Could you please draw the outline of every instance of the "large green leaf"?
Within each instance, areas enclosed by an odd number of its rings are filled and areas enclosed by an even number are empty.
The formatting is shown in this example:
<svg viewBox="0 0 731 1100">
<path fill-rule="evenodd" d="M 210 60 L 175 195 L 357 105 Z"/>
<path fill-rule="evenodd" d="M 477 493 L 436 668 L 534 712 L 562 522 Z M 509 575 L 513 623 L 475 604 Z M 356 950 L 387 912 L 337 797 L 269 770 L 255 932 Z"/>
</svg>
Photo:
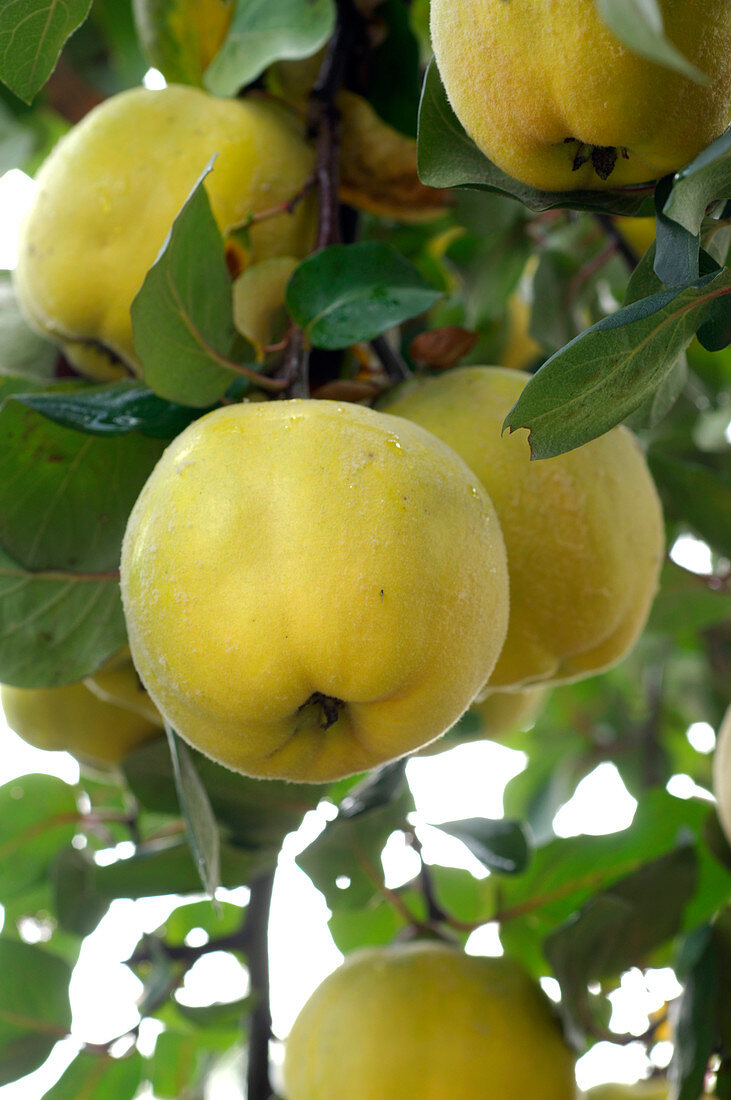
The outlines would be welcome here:
<svg viewBox="0 0 731 1100">
<path fill-rule="evenodd" d="M 149 271 L 131 306 L 135 350 L 142 364 L 145 381 L 156 394 L 173 402 L 196 407 L 209 406 L 222 397 L 235 377 L 235 373 L 224 364 L 235 337 L 233 318 L 231 279 L 226 265 L 223 240 L 214 217 L 204 185 L 205 176 L 215 168 L 215 159 L 204 170 L 173 224 L 169 235 L 155 263 Z"/>
<path fill-rule="evenodd" d="M 143 1058 L 138 1051 L 134 1050 L 123 1057 L 114 1058 L 107 1054 L 81 1051 L 50 1090 L 44 1093 L 43 1100 L 108 1100 L 133 1100 L 141 1083 L 144 1066 Z"/>
<path fill-rule="evenodd" d="M 320 836 L 297 857 L 297 862 L 324 896 L 332 911 L 342 908 L 356 909 L 366 905 L 377 892 L 382 873 L 380 855 L 388 838 L 394 830 L 405 826 L 407 813 L 413 809 L 413 800 L 402 775 L 395 789 L 391 789 L 381 802 L 369 794 L 363 801 L 357 788 L 343 801 L 343 808 L 336 819 L 330 822 Z M 372 778 L 364 782 L 369 793 L 374 782 Z"/>
<path fill-rule="evenodd" d="M 68 990 L 72 971 L 67 963 L 54 954 L 35 945 L 0 938 L 0 1081 L 2 1085 L 28 1074 L 43 1064 L 56 1042 L 67 1035 L 71 1025 L 71 1013 Z"/>
<path fill-rule="evenodd" d="M 731 295 L 731 271 L 705 275 L 695 286 L 666 289 L 626 306 L 591 327 L 548 360 L 526 386 L 504 422 L 508 429 L 528 428 L 532 458 L 547 458 L 569 451 L 608 431 L 650 398 L 669 373 L 708 312 L 714 299 Z"/>
<path fill-rule="evenodd" d="M 0 78 L 19 98 L 29 103 L 45 83 L 55 67 L 60 52 L 67 39 L 85 19 L 91 6 L 91 0 L 7 0 L 0 7 Z"/>
<path fill-rule="evenodd" d="M 18 400 L 54 422 L 68 428 L 93 434 L 106 435 L 119 435 L 133 432 L 159 439 L 171 439 L 181 432 L 194 419 L 201 415 L 201 410 L 166 401 L 141 382 L 128 380 L 122 382 L 86 387 L 59 387 L 18 395 Z"/>
<path fill-rule="evenodd" d="M 57 571 L 30 572 L 0 549 L 0 682 L 22 687 L 51 687 L 76 681 L 95 671 L 126 644 L 127 636 L 116 574 L 85 574 Z"/>
<path fill-rule="evenodd" d="M 235 95 L 239 89 L 255 80 L 272 62 L 280 60 L 294 60 L 311 56 L 331 37 L 335 22 L 335 5 L 333 0 L 270 0 L 238 0 L 230 29 L 222 47 L 205 72 L 204 83 L 212 93 L 222 96 Z"/>
<path fill-rule="evenodd" d="M 698 234 L 708 205 L 715 200 L 728 198 L 731 188 L 731 129 L 728 130 L 708 146 L 692 161 L 675 175 L 672 188 L 664 202 L 663 213 L 692 233 Z"/>
<path fill-rule="evenodd" d="M 50 865 L 59 850 L 70 844 L 79 826 L 80 816 L 73 788 L 58 778 L 49 775 L 29 774 L 10 781 L 0 788 L 0 904 L 7 904 L 8 900 L 21 895 L 34 885 L 42 883 Z"/>
<path fill-rule="evenodd" d="M 294 271 L 287 286 L 286 301 L 294 320 L 303 328 L 308 339 L 315 346 L 328 349 L 342 348 L 361 341 L 369 340 L 407 319 L 427 311 L 441 295 L 422 275 L 388 243 L 365 242 L 350 245 L 332 245 L 307 258 Z"/>
<path fill-rule="evenodd" d="M 436 827 L 463 842 L 473 855 L 491 871 L 506 874 L 515 874 L 524 871 L 529 859 L 529 850 L 526 835 L 518 822 L 483 818 L 473 818 L 441 823 Z"/>
<path fill-rule="evenodd" d="M 11 398 L 0 408 L 0 543 L 8 555 L 31 572 L 50 571 L 72 575 L 107 574 L 118 568 L 122 537 L 131 508 L 163 450 L 163 443 L 137 435 L 104 438 L 81 433 L 55 424 L 20 401 Z"/>
<path fill-rule="evenodd" d="M 590 1013 L 587 986 L 592 982 L 615 977 L 632 967 L 645 964 L 651 951 L 677 933 L 681 927 L 683 912 L 696 886 L 697 867 L 693 848 L 687 845 L 642 866 L 593 897 L 563 925 L 550 934 L 545 944 L 545 953 L 562 988 L 562 1011 L 571 1031 L 578 1041 L 589 1025 Z"/>
</svg>

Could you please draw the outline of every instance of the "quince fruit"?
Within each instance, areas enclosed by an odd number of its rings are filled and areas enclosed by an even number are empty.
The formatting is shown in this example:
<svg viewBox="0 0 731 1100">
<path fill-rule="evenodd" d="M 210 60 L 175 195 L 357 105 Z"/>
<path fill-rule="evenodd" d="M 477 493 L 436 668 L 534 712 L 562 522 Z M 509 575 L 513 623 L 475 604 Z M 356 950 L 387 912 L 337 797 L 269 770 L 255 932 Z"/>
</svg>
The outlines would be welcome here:
<svg viewBox="0 0 731 1100">
<path fill-rule="evenodd" d="M 419 750 L 418 756 L 430 756 L 466 743 L 484 740 L 502 741 L 511 734 L 530 728 L 544 705 L 550 689 L 541 684 L 519 691 L 490 691 L 479 701 L 472 704 L 463 720 L 437 740 Z"/>
<path fill-rule="evenodd" d="M 117 765 L 134 749 L 144 742 L 162 734 L 162 721 L 158 713 L 153 717 L 99 698 L 83 681 L 55 688 L 20 688 L 3 684 L 0 696 L 9 727 L 30 745 L 45 750 L 69 752 L 81 762 L 94 768 L 104 770 Z"/>
<path fill-rule="evenodd" d="M 460 458 L 418 425 L 355 405 L 304 399 L 228 406 L 201 417 L 176 438 L 153 471 L 130 516 L 122 547 L 121 584 L 132 657 L 144 684 L 163 715 L 183 738 L 218 762 L 252 776 L 320 782 L 367 769 L 407 753 L 440 735 L 458 719 L 492 670 L 505 636 L 508 608 L 507 570 L 501 533 L 488 495 Z"/>
<path fill-rule="evenodd" d="M 525 432 L 502 436 L 502 423 L 531 376 L 516 370 L 476 366 L 455 369 L 440 376 L 408 382 L 388 395 L 382 408 L 421 424 L 458 452 L 483 483 L 495 505 L 507 548 L 511 595 L 508 637 L 487 686 L 514 689 L 536 683 L 578 680 L 610 667 L 625 656 L 643 629 L 656 588 L 664 550 L 664 530 L 659 498 L 638 442 L 629 430 L 620 426 L 581 447 L 551 459 L 532 462 Z"/>
<path fill-rule="evenodd" d="M 31 322 L 43 333 L 60 343 L 66 355 L 81 372 L 100 379 L 141 372 L 134 348 L 129 307 L 162 246 L 176 216 L 212 155 L 219 154 L 205 184 L 219 228 L 227 236 L 252 213 L 271 209 L 298 193 L 312 171 L 313 158 L 294 121 L 282 108 L 257 100 L 219 99 L 193 87 L 171 85 L 159 92 L 138 88 L 118 94 L 96 107 L 58 143 L 39 172 L 37 193 L 22 226 L 15 279 L 18 297 Z M 250 250 L 235 236 L 228 237 L 237 266 L 273 256 L 306 254 L 314 233 L 314 213 L 306 198 L 290 213 L 280 213 L 254 224 L 248 234 Z"/>
<path fill-rule="evenodd" d="M 513 959 L 468 956 L 454 947 L 430 940 L 386 947 L 368 948 L 354 953 L 316 989 L 294 1023 L 285 1048 L 284 1078 L 286 1100 L 381 1100 L 488 1100 L 524 1100 L 533 1095 L 545 1100 L 574 1100 L 574 1055 L 564 1040 L 550 1003 L 534 980 Z"/>
<path fill-rule="evenodd" d="M 654 217 L 643 217 L 639 218 L 625 217 L 615 217 L 613 221 L 621 236 L 634 251 L 639 259 L 656 239 L 656 221 Z"/>
<path fill-rule="evenodd" d="M 659 0 L 667 38 L 709 79 L 704 84 L 640 56 L 616 38 L 602 19 L 595 0 L 564 0 L 550 3 L 540 0 L 431 0 L 431 30 L 436 62 L 452 107 L 468 133 L 487 157 L 511 177 L 535 188 L 551 191 L 616 188 L 651 181 L 681 168 L 727 128 L 731 117 L 731 6 L 727 0 Z"/>
<path fill-rule="evenodd" d="M 713 764 L 713 788 L 717 803 L 718 815 L 729 843 L 731 846 L 731 704 L 725 714 L 718 732 Z"/>
</svg>

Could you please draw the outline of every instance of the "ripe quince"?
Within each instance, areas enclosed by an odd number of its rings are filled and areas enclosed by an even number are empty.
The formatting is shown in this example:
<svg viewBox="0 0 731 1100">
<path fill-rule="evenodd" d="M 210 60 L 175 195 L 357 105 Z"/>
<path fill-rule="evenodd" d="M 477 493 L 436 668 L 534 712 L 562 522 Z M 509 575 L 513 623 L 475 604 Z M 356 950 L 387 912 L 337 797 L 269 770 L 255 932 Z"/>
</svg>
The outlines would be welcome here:
<svg viewBox="0 0 731 1100">
<path fill-rule="evenodd" d="M 315 991 L 295 1021 L 286 1044 L 284 1071 L 286 1100 L 375 1100 L 452 1100 L 523 1100 L 538 1095 L 543 1100 L 574 1100 L 574 1056 L 563 1037 L 547 997 L 519 964 L 508 957 L 472 957 L 449 945 L 428 940 L 368 949 L 353 952 Z"/>
<path fill-rule="evenodd" d="M 252 99 L 219 99 L 193 87 L 171 85 L 160 92 L 137 88 L 115 95 L 94 109 L 58 143 L 39 172 L 37 193 L 22 226 L 15 279 L 18 296 L 31 322 L 44 334 L 57 341 L 80 371 L 100 380 L 141 371 L 133 345 L 130 306 L 186 198 L 211 157 L 218 156 L 205 184 L 217 223 L 225 236 L 252 213 L 268 210 L 298 193 L 312 171 L 312 155 L 293 117 L 275 105 Z M 231 242 L 240 264 L 279 255 L 303 256 L 308 250 L 314 233 L 314 211 L 306 199 L 291 213 L 280 213 L 254 224 L 248 234 L 250 250 L 237 238 Z"/>
<path fill-rule="evenodd" d="M 546 191 L 615 188 L 654 180 L 682 167 L 725 130 L 731 119 L 731 6 L 727 0 L 659 0 L 667 37 L 707 78 L 707 83 L 696 83 L 688 77 L 640 56 L 615 37 L 603 20 L 595 0 L 508 0 L 431 0 L 431 34 L 439 72 L 454 111 L 473 140 L 496 165 L 516 180 Z"/>
<path fill-rule="evenodd" d="M 162 721 L 158 713 L 154 711 L 154 718 L 102 699 L 95 695 L 83 681 L 52 688 L 21 688 L 5 685 L 0 689 L 2 704 L 9 727 L 31 746 L 46 750 L 69 752 L 81 762 L 94 768 L 104 770 L 117 765 L 134 749 L 144 742 L 162 734 Z"/>
<path fill-rule="evenodd" d="M 531 376 L 511 369 L 475 366 L 456 369 L 432 378 L 413 380 L 394 390 L 382 404 L 388 412 L 414 420 L 455 449 L 482 481 L 495 505 L 505 540 L 510 578 L 510 620 L 507 639 L 487 687 L 515 689 L 539 682 L 559 682 L 580 679 L 612 666 L 626 655 L 644 627 L 657 586 L 664 549 L 664 528 L 658 496 L 637 439 L 623 425 L 569 453 L 532 463 L 526 432 L 501 435 L 503 421 Z"/>
<path fill-rule="evenodd" d="M 400 756 L 439 736 L 457 720 L 490 674 L 504 640 L 508 610 L 507 570 L 499 525 L 484 488 L 455 453 L 416 424 L 354 405 L 304 399 L 228 406 L 196 420 L 170 445 L 148 480 L 130 516 L 122 548 L 121 583 L 131 651 L 137 670 L 156 705 L 182 737 L 218 762 L 252 776 L 320 782 L 370 768 Z"/>
</svg>

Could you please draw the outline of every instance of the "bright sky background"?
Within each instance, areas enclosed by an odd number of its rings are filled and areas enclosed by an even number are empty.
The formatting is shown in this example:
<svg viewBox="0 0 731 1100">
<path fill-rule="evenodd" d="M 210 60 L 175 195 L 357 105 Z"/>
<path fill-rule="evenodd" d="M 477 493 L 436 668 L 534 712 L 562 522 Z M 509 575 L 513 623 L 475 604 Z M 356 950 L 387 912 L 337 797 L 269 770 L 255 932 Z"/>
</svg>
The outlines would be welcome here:
<svg viewBox="0 0 731 1100">
<path fill-rule="evenodd" d="M 72 982 L 73 1038 L 58 1044 L 45 1067 L 20 1081 L 0 1088 L 0 1100 L 38 1100 L 71 1060 L 81 1042 L 103 1043 L 133 1027 L 139 1019 L 135 1004 L 142 986 L 123 964 L 143 932 L 152 932 L 167 916 L 177 899 L 153 898 L 115 901 L 95 932 L 85 940 Z M 270 922 L 271 999 L 275 1034 L 283 1038 L 305 999 L 342 958 L 328 933 L 325 901 L 294 863 L 294 858 L 325 826 L 326 816 L 321 809 L 307 814 L 300 830 L 286 839 L 279 862 Z M 487 872 L 460 843 L 425 824 L 473 816 L 501 817 L 503 791 L 508 781 L 525 767 L 525 755 L 489 741 L 455 748 L 436 757 L 411 760 L 406 770 L 417 804 L 417 824 L 426 861 L 464 867 L 481 877 Z M 572 800 L 558 812 L 554 825 L 559 836 L 609 833 L 630 825 L 636 805 L 612 763 L 603 763 L 581 782 Z M 680 991 L 671 970 L 660 970 L 645 977 L 637 970 L 624 977 L 621 990 L 613 996 L 612 1027 L 637 1034 L 647 1029 L 647 1015 Z M 192 970 L 180 996 L 190 1004 L 236 999 L 246 991 L 246 973 L 231 955 L 217 953 L 204 957 Z M 6 728 L 0 712 L 0 785 L 28 772 L 48 772 L 74 783 L 79 769 L 70 755 L 33 750 Z M 600 1042 L 579 1061 L 577 1075 L 582 1089 L 608 1079 L 630 1083 L 648 1072 L 649 1066 L 640 1043 L 622 1047 Z M 22 172 L 12 171 L 0 178 L 0 269 L 15 266 L 17 225 L 34 186 Z M 395 887 L 414 875 L 416 855 L 402 843 L 392 839 L 383 856 L 387 885 Z M 708 547 L 690 536 L 682 536 L 671 550 L 675 561 L 700 573 L 711 571 Z M 235 1066 L 219 1075 L 207 1092 L 207 1100 L 240 1100 L 241 1066 Z M 486 926 L 472 935 L 466 949 L 475 954 L 502 953 L 495 927 Z M 696 722 L 687 735 L 696 750 L 711 753 L 716 739 L 710 726 Z M 690 797 L 698 791 L 689 776 L 675 776 L 667 787 L 678 797 Z M 144 1053 L 151 1053 L 158 1028 L 151 1022 L 141 1029 L 140 1045 Z M 653 1051 L 654 1062 L 664 1066 L 670 1057 L 669 1044 L 660 1044 Z M 546 981 L 546 991 L 555 997 L 556 982 Z M 245 888 L 233 892 L 232 900 L 246 898 Z M 37 930 L 29 926 L 26 934 L 31 942 Z"/>
</svg>

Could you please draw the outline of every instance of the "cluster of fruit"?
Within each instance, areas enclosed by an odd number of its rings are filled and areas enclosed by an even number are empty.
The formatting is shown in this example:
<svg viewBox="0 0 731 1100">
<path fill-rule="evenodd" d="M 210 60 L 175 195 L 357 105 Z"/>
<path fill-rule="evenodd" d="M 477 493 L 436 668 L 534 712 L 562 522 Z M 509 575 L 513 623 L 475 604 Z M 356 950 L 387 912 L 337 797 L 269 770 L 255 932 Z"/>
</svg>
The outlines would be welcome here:
<svg viewBox="0 0 731 1100">
<path fill-rule="evenodd" d="M 334 780 L 434 745 L 470 706 L 502 705 L 509 693 L 530 710 L 548 686 L 596 674 L 623 659 L 645 626 L 664 556 L 664 530 L 659 500 L 637 439 L 623 426 L 565 455 L 534 463 L 524 435 L 503 436 L 502 425 L 530 376 L 516 370 L 475 365 L 409 381 L 387 393 L 376 409 L 324 400 L 246 401 L 197 418 L 165 451 L 130 515 L 122 550 L 121 583 L 131 655 L 80 684 L 53 689 L 2 689 L 9 724 L 33 744 L 72 748 L 81 759 L 116 764 L 133 745 L 160 733 L 163 721 L 216 761 L 250 776 L 317 782 Z M 314 218 L 306 183 L 314 171 L 312 153 L 287 108 L 254 98 L 224 100 L 175 84 L 160 93 L 137 89 L 108 99 L 61 141 L 39 175 L 37 197 L 23 229 L 16 282 L 18 296 L 34 325 L 59 343 L 77 370 L 96 380 L 142 374 L 130 314 L 131 304 L 177 213 L 211 155 L 218 157 L 205 186 L 236 271 L 263 258 L 297 261 L 313 244 Z M 551 35 L 526 0 L 432 0 L 432 25 L 437 61 L 452 104 L 475 141 L 501 168 L 530 185 L 550 190 L 628 185 L 677 169 L 722 131 L 728 119 L 728 65 L 687 4 L 668 5 L 669 30 L 684 41 L 691 62 L 714 74 L 713 87 L 684 83 L 682 117 L 664 112 L 665 102 L 679 98 L 679 74 L 645 82 L 646 64 L 592 24 L 586 34 L 613 54 L 612 86 L 628 89 L 620 110 L 607 113 L 602 95 L 586 96 L 586 50 L 572 20 L 562 19 Z M 456 1081 L 462 1098 L 528 1096 L 539 1079 L 544 1100 L 567 1100 L 574 1095 L 573 1059 L 546 999 L 522 969 L 508 959 L 470 958 L 448 945 L 428 942 L 356 954 L 318 990 L 297 1021 L 288 1046 L 286 1073 L 290 1100 L 351 1096 L 422 1096 L 425 1073 L 433 1096 L 450 1095 Z M 560 112 L 546 90 L 545 50 L 561 58 L 566 83 Z M 728 746 L 717 754 L 723 818 L 731 833 Z M 708 22 L 724 24 L 726 0 L 707 0 Z M 607 57 L 596 49 L 589 78 L 600 83 Z M 575 2 L 582 28 L 599 17 L 593 6 Z M 529 121 L 516 141 L 515 102 Z M 438 1041 L 448 1019 L 450 1043 Z M 650 1083 L 636 1095 L 656 1096 Z"/>
<path fill-rule="evenodd" d="M 529 377 L 518 370 L 472 367 L 412 381 L 390 392 L 377 410 L 323 401 L 245 402 L 202 417 L 174 441 L 154 472 L 131 515 L 122 554 L 122 589 L 134 664 L 158 708 L 181 735 L 218 761 L 250 775 L 320 782 L 364 770 L 424 746 L 449 729 L 472 702 L 495 691 L 515 691 L 588 676 L 620 660 L 643 630 L 663 555 L 663 526 L 658 499 L 638 444 L 624 427 L 558 458 L 533 464 L 524 436 L 501 437 L 501 425 Z M 33 323 L 59 341 L 76 367 L 95 377 L 142 371 L 135 352 L 130 305 L 204 159 L 217 152 L 216 166 L 207 183 L 213 210 L 230 246 L 247 250 L 240 263 L 304 253 L 311 242 L 312 220 L 306 201 L 238 231 L 250 212 L 275 207 L 302 187 L 311 169 L 311 153 L 284 109 L 253 100 L 218 100 L 197 89 L 174 85 L 158 93 L 136 89 L 106 100 L 60 143 L 40 173 L 37 196 L 22 235 L 15 286 Z"/>
</svg>

